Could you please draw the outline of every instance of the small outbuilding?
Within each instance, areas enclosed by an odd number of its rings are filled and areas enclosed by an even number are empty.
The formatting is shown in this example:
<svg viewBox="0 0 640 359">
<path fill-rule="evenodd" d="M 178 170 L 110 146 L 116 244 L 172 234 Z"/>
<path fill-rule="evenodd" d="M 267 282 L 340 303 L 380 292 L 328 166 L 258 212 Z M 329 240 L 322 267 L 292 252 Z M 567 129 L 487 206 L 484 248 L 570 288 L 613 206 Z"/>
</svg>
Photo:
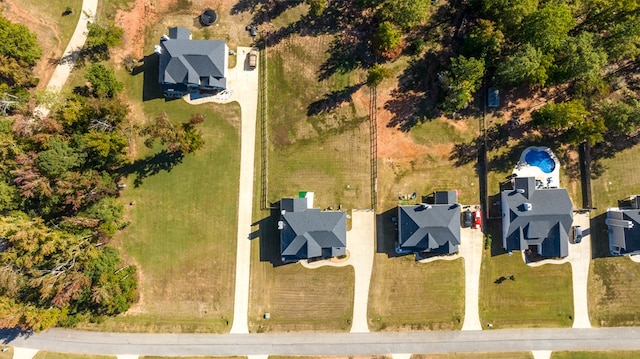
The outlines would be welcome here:
<svg viewBox="0 0 640 359">
<path fill-rule="evenodd" d="M 201 13 L 199 20 L 200 22 L 203 26 L 209 26 L 213 24 L 217 21 L 218 16 L 215 10 L 208 8 Z"/>
</svg>

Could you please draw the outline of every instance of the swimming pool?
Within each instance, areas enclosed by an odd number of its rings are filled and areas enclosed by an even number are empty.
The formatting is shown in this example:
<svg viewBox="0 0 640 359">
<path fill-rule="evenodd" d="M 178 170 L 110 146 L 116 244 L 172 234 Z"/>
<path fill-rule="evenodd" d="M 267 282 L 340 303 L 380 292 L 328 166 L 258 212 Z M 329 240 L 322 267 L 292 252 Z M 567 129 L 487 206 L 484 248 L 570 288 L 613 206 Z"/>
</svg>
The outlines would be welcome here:
<svg viewBox="0 0 640 359">
<path fill-rule="evenodd" d="M 555 162 L 547 151 L 541 150 L 537 150 L 531 149 L 526 153 L 525 157 L 525 161 L 530 165 L 540 168 L 543 172 L 548 174 L 553 172 L 555 168 Z"/>
</svg>

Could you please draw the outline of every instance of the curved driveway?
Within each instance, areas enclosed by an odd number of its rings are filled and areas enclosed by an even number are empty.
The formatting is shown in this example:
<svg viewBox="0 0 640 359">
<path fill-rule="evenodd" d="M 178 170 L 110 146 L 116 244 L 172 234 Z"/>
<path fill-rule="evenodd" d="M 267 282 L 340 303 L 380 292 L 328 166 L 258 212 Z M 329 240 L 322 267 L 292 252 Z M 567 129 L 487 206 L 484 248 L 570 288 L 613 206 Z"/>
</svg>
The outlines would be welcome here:
<svg viewBox="0 0 640 359">
<path fill-rule="evenodd" d="M 13 346 L 63 352 L 110 355 L 123 354 L 174 356 L 187 355 L 231 355 L 235 356 L 254 355 L 365 355 L 399 353 L 437 353 L 548 350 L 640 350 L 639 327 L 623 328 L 559 329 L 526 329 L 438 332 L 364 333 L 290 333 L 268 334 L 228 334 L 222 335 L 200 334 L 152 334 L 88 332 L 57 329 L 29 336 L 12 336 L 10 332 L 0 332 L 0 342 Z"/>
<path fill-rule="evenodd" d="M 94 16 L 97 11 L 98 0 L 83 0 L 81 14 L 73 34 L 66 48 L 47 85 L 47 90 L 54 92 L 59 92 L 67 80 L 73 68 L 73 66 L 86 40 L 88 33 L 88 24 L 94 20 Z M 49 113 L 49 109 L 43 106 L 39 106 L 34 112 L 45 118 Z"/>
</svg>

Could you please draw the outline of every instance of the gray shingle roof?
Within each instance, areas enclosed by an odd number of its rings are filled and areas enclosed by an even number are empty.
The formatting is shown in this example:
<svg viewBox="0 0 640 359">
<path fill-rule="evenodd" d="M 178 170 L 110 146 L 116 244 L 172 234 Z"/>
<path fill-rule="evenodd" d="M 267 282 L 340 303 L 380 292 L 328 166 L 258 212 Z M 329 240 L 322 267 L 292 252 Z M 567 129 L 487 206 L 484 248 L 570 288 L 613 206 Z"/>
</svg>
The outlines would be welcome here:
<svg viewBox="0 0 640 359">
<path fill-rule="evenodd" d="M 460 206 L 456 202 L 455 192 L 436 192 L 435 197 L 436 202 L 448 201 L 450 203 L 443 203 L 427 205 L 411 205 L 398 207 L 398 240 L 400 249 L 415 252 L 431 252 L 448 254 L 457 252 L 460 241 Z"/>
<path fill-rule="evenodd" d="M 501 192 L 502 211 L 503 246 L 508 250 L 522 250 L 527 249 L 529 245 L 541 245 L 541 255 L 547 257 L 564 257 L 568 255 L 568 236 L 573 220 L 572 204 L 566 189 L 537 189 L 534 177 L 515 178 L 514 190 L 506 190 Z"/>
<path fill-rule="evenodd" d="M 281 208 L 282 212 L 281 219 L 283 227 L 280 233 L 282 261 L 292 261 L 320 257 L 332 257 L 346 254 L 346 213 L 339 211 L 322 211 L 316 208 L 307 208 L 305 198 L 299 199 L 281 199 Z"/>
<path fill-rule="evenodd" d="M 179 28 L 171 28 L 170 32 L 171 38 L 160 42 L 161 47 L 159 73 L 159 83 L 166 84 L 190 84 L 214 87 L 226 88 L 226 64 L 227 48 L 225 42 L 218 40 L 190 40 L 188 36 L 184 38 L 184 33 L 190 30 Z"/>
<path fill-rule="evenodd" d="M 614 246 L 619 254 L 640 254 L 640 210 L 637 201 L 633 200 L 632 207 L 624 208 L 612 208 L 607 211 L 607 221 L 610 252 L 614 252 Z"/>
</svg>

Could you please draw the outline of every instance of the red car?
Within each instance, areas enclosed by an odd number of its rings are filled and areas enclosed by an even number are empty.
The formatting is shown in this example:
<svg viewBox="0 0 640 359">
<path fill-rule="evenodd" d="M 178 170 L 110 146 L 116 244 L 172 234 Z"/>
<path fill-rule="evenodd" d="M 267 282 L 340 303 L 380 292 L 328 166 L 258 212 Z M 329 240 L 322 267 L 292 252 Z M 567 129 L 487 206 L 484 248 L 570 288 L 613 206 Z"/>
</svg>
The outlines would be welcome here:
<svg viewBox="0 0 640 359">
<path fill-rule="evenodd" d="M 477 210 L 475 211 L 474 212 L 474 219 L 473 228 L 476 229 L 481 228 L 482 224 L 482 214 L 481 210 Z"/>
</svg>

